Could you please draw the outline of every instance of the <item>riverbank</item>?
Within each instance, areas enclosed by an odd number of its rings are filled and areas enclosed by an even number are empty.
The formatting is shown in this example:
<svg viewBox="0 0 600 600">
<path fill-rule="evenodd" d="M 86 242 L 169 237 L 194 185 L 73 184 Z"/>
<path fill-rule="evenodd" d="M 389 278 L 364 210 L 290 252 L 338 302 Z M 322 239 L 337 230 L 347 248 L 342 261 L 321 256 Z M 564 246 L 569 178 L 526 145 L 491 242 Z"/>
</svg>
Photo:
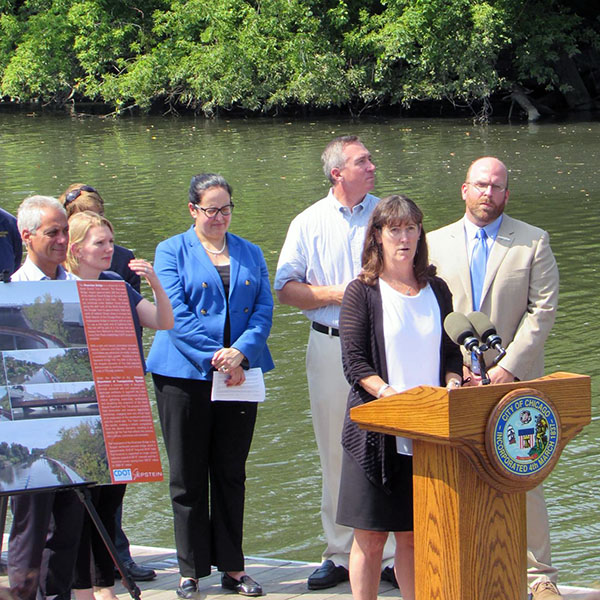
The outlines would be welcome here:
<svg viewBox="0 0 600 600">
<path fill-rule="evenodd" d="M 359 119 L 366 122 L 397 118 L 414 119 L 465 119 L 477 124 L 539 122 L 571 122 L 600 120 L 600 102 L 582 109 L 559 105 L 547 106 L 541 101 L 536 104 L 524 102 L 524 97 L 511 94 L 498 94 L 484 103 L 475 101 L 467 105 L 460 105 L 444 100 L 423 100 L 408 107 L 399 105 L 378 106 L 357 111 L 350 107 L 333 107 L 325 108 L 291 105 L 272 111 L 254 111 L 236 107 L 215 110 L 209 115 L 184 105 L 168 108 L 162 100 L 156 100 L 146 111 L 135 105 L 118 111 L 112 104 L 85 100 L 77 101 L 72 99 L 62 104 L 50 104 L 36 101 L 19 103 L 0 101 L 0 114 L 23 114 L 32 118 L 47 115 L 80 119 L 92 118 L 103 119 L 139 117 L 147 116 L 176 118 L 181 117 L 201 117 L 209 121 L 220 120 L 309 119 Z"/>
</svg>

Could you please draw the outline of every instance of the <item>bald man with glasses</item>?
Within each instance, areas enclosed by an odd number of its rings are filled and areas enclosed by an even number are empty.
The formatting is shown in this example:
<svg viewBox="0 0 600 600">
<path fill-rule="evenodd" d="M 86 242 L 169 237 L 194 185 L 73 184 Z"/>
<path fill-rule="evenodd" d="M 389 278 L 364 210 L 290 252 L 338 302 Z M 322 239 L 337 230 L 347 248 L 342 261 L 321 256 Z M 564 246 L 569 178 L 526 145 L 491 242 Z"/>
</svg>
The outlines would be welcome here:
<svg viewBox="0 0 600 600">
<path fill-rule="evenodd" d="M 559 277 L 557 264 L 551 249 L 547 232 L 504 214 L 510 196 L 507 167 L 495 157 L 483 157 L 473 162 L 461 187 L 462 198 L 465 203 L 465 214 L 459 221 L 427 234 L 430 259 L 438 268 L 438 275 L 446 281 L 452 293 L 454 310 L 464 314 L 473 311 L 482 311 L 492 320 L 506 348 L 506 354 L 499 363 L 488 370 L 490 383 L 503 383 L 535 379 L 544 375 L 544 345 L 554 323 L 558 301 Z M 533 600 L 550 600 L 561 597 L 556 584 L 557 570 L 551 563 L 548 515 L 541 485 L 526 494 L 527 506 L 528 580 Z M 471 365 L 471 356 L 464 354 L 464 379 L 470 378 L 471 385 L 481 385 L 481 377 Z"/>
</svg>

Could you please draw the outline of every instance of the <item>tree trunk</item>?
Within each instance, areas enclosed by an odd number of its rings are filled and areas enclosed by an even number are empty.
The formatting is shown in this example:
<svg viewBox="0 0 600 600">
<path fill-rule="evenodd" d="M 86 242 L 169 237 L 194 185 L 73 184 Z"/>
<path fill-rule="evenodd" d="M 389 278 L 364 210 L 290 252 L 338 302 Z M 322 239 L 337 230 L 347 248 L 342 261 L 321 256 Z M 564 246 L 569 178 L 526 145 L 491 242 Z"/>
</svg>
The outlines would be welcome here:
<svg viewBox="0 0 600 600">
<path fill-rule="evenodd" d="M 589 110 L 594 108 L 594 103 L 577 69 L 575 62 L 564 53 L 557 62 L 555 68 L 560 80 L 561 85 L 566 85 L 570 88 L 568 91 L 562 92 L 569 108 L 573 110 Z"/>
<path fill-rule="evenodd" d="M 535 121 L 540 118 L 540 114 L 526 94 L 525 90 L 521 86 L 515 85 L 512 90 L 510 96 L 512 102 L 518 104 L 523 110 L 527 112 L 529 121 Z M 509 121 L 512 113 L 512 105 L 509 117 Z"/>
</svg>

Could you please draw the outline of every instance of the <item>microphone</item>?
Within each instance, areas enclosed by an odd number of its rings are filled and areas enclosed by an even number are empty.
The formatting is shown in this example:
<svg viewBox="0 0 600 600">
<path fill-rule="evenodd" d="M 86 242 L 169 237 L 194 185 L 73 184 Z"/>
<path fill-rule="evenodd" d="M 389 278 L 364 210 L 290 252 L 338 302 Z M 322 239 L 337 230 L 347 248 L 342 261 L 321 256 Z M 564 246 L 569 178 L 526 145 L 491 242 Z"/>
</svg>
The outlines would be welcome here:
<svg viewBox="0 0 600 600">
<path fill-rule="evenodd" d="M 496 328 L 487 315 L 479 311 L 471 312 L 467 317 L 466 317 L 483 343 L 490 347 L 495 349 L 499 352 L 503 352 L 502 341 L 497 333 Z"/>
<path fill-rule="evenodd" d="M 444 328 L 449 337 L 457 344 L 465 347 L 470 352 L 479 347 L 479 341 L 474 332 L 474 327 L 464 314 L 456 312 L 451 312 L 446 317 L 444 321 Z"/>
</svg>

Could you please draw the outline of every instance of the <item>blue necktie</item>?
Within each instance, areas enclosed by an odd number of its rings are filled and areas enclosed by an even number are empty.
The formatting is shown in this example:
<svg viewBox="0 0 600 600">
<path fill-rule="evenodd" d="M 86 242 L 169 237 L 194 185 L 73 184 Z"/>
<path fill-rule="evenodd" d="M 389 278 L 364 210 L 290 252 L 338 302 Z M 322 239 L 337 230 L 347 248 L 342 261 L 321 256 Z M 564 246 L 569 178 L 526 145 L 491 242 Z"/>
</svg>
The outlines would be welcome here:
<svg viewBox="0 0 600 600">
<path fill-rule="evenodd" d="M 477 231 L 476 240 L 473 250 L 470 267 L 471 273 L 471 279 L 473 302 L 473 310 L 478 311 L 480 307 L 483 284 L 485 277 L 488 250 L 486 241 L 488 236 L 482 227 Z"/>
</svg>

